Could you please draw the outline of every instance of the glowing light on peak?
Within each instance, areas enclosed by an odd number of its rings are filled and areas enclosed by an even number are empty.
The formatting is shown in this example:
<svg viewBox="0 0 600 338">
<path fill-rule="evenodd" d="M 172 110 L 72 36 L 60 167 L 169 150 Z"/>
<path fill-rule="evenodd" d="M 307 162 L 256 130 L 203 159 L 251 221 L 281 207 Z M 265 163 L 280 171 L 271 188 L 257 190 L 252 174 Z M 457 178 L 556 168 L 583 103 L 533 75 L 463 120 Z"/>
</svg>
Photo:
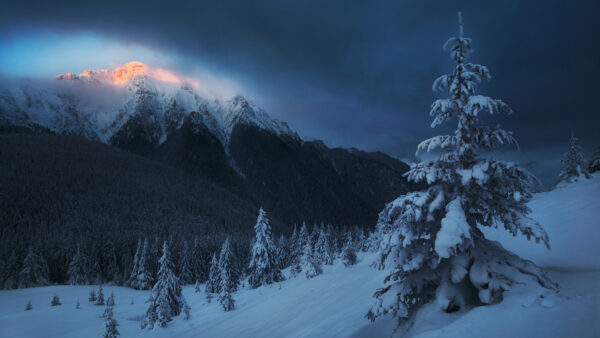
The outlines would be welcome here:
<svg viewBox="0 0 600 338">
<path fill-rule="evenodd" d="M 77 76 L 71 73 L 61 74 L 57 76 L 57 79 L 65 79 L 86 78 L 89 80 L 99 81 L 116 85 L 123 85 L 137 75 L 144 75 L 160 81 L 174 83 L 188 84 L 196 88 L 200 87 L 199 83 L 191 78 L 177 74 L 175 72 L 162 68 L 149 66 L 137 61 L 132 61 L 114 69 L 114 70 L 103 69 L 99 70 L 86 70 Z"/>
</svg>

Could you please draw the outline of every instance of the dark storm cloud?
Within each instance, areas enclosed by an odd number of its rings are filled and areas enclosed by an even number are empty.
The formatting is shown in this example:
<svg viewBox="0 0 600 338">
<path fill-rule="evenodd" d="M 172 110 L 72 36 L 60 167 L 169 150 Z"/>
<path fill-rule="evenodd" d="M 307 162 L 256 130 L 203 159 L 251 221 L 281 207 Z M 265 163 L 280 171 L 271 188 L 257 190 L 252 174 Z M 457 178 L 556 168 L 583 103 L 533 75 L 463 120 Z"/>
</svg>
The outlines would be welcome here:
<svg viewBox="0 0 600 338">
<path fill-rule="evenodd" d="M 457 32 L 456 13 L 460 8 L 464 12 L 466 34 L 474 39 L 475 50 L 471 61 L 488 65 L 494 81 L 481 87 L 482 92 L 507 101 L 515 111 L 514 115 L 493 120 L 516 133 L 525 154 L 537 154 L 541 157 L 560 156 L 571 129 L 575 129 L 589 154 L 600 141 L 597 130 L 600 119 L 595 101 L 600 75 L 600 25 L 596 23 L 600 13 L 599 1 L 385 1 L 383 2 L 311 1 L 220 1 L 209 4 L 198 2 L 151 1 L 142 3 L 104 1 L 95 3 L 48 1 L 32 4 L 25 1 L 2 5 L 0 20 L 1 35 L 7 36 L 22 29 L 47 29 L 63 32 L 86 30 L 179 53 L 191 60 L 199 60 L 236 77 L 257 94 L 255 99 L 273 115 L 286 120 L 305 137 L 323 138 L 331 145 L 355 146 L 372 150 L 382 150 L 400 157 L 411 157 L 419 140 L 438 132 L 429 129 L 428 107 L 436 95 L 430 91 L 434 78 L 452 69 L 449 56 L 441 50 L 442 43 Z"/>
</svg>

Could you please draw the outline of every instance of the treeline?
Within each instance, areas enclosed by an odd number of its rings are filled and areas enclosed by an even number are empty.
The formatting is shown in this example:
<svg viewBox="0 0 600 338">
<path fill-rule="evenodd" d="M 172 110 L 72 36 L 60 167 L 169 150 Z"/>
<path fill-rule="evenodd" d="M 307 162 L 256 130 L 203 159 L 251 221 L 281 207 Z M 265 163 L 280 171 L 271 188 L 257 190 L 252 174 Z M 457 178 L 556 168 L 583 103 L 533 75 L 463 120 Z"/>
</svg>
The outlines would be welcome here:
<svg viewBox="0 0 600 338">
<path fill-rule="evenodd" d="M 193 235 L 191 230 L 183 228 L 166 236 L 151 234 L 137 238 L 125 238 L 115 234 L 111 236 L 80 236 L 73 242 L 65 241 L 60 254 L 47 251 L 42 238 L 35 236 L 22 252 L 15 246 L 8 255 L 8 259 L 3 259 L 0 268 L 0 286 L 5 289 L 22 288 L 56 284 L 112 284 L 147 290 L 152 288 L 156 282 L 159 269 L 159 259 L 162 254 L 162 246 L 166 242 L 170 250 L 175 273 L 182 284 L 204 283 L 210 279 L 211 261 L 215 264 L 213 257 L 220 258 L 224 242 L 232 258 L 228 265 L 232 272 L 232 277 L 239 284 L 248 274 L 248 269 L 255 241 L 250 236 L 214 234 Z M 292 235 L 279 234 L 273 242 L 273 251 L 279 270 L 292 266 L 294 273 L 304 272 L 309 278 L 319 273 L 320 265 L 333 263 L 334 258 L 352 256 L 352 252 L 366 250 L 376 242 L 372 238 L 368 239 L 364 230 L 357 227 L 350 229 L 315 224 L 310 231 L 307 225 L 303 224 L 299 229 L 295 228 Z M 219 292 L 219 287 L 215 286 L 214 292 Z"/>
</svg>

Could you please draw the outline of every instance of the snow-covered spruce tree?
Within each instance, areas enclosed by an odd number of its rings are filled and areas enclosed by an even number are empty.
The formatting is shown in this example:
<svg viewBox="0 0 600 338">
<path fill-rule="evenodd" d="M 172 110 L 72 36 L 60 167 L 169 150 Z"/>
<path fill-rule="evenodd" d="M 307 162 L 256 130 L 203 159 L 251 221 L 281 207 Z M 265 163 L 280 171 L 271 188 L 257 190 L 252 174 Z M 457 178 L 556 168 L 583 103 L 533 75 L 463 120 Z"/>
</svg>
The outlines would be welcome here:
<svg viewBox="0 0 600 338">
<path fill-rule="evenodd" d="M 138 289 L 137 284 L 137 279 L 142 248 L 142 243 L 141 239 L 138 239 L 137 248 L 134 257 L 131 272 L 128 280 L 127 281 L 127 285 L 132 288 L 137 289 Z"/>
<path fill-rule="evenodd" d="M 97 296 L 95 290 L 96 289 L 92 289 L 90 292 L 90 294 L 88 300 L 90 302 L 95 302 L 97 300 Z"/>
<path fill-rule="evenodd" d="M 256 288 L 262 285 L 269 284 L 282 281 L 284 279 L 278 264 L 277 253 L 277 249 L 273 243 L 270 223 L 265 211 L 261 208 L 258 215 L 257 222 L 254 227 L 255 233 L 255 240 L 251 254 L 251 258 L 248 269 L 249 273 L 249 277 L 248 282 L 252 288 Z"/>
<path fill-rule="evenodd" d="M 587 169 L 587 173 L 590 174 L 600 171 L 600 146 L 599 146 L 594 153 L 591 158 Z"/>
<path fill-rule="evenodd" d="M 188 305 L 181 293 L 181 284 L 173 271 L 173 264 L 171 260 L 171 254 L 166 240 L 163 245 L 163 254 L 159 261 L 159 266 L 156 283 L 152 289 L 152 293 L 150 297 L 150 305 L 146 312 L 146 316 L 142 323 L 142 329 L 147 327 L 154 328 L 154 324 L 158 322 L 159 327 L 166 327 L 173 317 L 179 315 L 184 309 Z"/>
<path fill-rule="evenodd" d="M 220 293 L 223 285 L 222 279 L 224 275 L 222 271 L 226 270 L 228 288 L 232 292 L 236 292 L 239 284 L 239 277 L 234 260 L 234 255 L 232 249 L 231 241 L 228 237 L 224 242 L 220 254 L 218 263 L 219 289 Z"/>
<path fill-rule="evenodd" d="M 220 282 L 218 300 L 225 312 L 231 311 L 235 309 L 235 302 L 231 294 L 235 291 L 231 287 L 233 284 L 231 280 L 232 276 L 231 275 L 231 269 L 227 268 L 227 266 L 223 266 L 220 270 Z"/>
<path fill-rule="evenodd" d="M 159 261 L 159 268 L 157 276 L 157 281 L 152 290 L 150 300 L 150 304 L 145 317 L 142 323 L 142 329 L 147 327 L 151 329 L 157 322 L 160 327 L 165 327 L 172 317 L 179 315 L 188 304 L 182 294 L 182 288 L 179 280 L 173 272 L 173 265 L 166 240 L 163 245 L 163 254 Z"/>
<path fill-rule="evenodd" d="M 330 246 L 330 241 L 325 230 L 321 228 L 315 246 L 315 254 L 318 260 L 323 264 L 327 264 L 329 265 L 333 264 L 334 258 L 333 251 Z"/>
<path fill-rule="evenodd" d="M 32 309 L 32 305 L 31 300 L 29 300 L 25 308 L 25 311 L 28 311 Z"/>
<path fill-rule="evenodd" d="M 342 261 L 345 266 L 355 265 L 357 262 L 357 258 L 356 253 L 355 244 L 352 239 L 352 234 L 351 232 L 347 232 L 345 237 L 346 239 L 343 247 L 341 255 Z"/>
<path fill-rule="evenodd" d="M 577 145 L 578 139 L 574 136 L 574 132 L 572 130 L 571 136 L 569 140 L 570 146 L 568 151 L 563 155 L 563 159 L 561 161 L 564 166 L 563 170 L 559 175 L 559 182 L 572 182 L 577 180 L 584 172 L 584 157 L 581 151 L 581 147 Z"/>
<path fill-rule="evenodd" d="M 201 291 L 200 286 L 200 284 L 198 280 L 196 280 L 194 290 L 197 294 L 198 293 Z"/>
<path fill-rule="evenodd" d="M 76 304 L 76 309 L 80 309 L 81 307 L 80 306 L 80 302 L 78 297 Z"/>
<path fill-rule="evenodd" d="M 105 304 L 104 299 L 104 295 L 102 286 L 99 286 L 99 289 L 95 305 L 103 305 Z"/>
<path fill-rule="evenodd" d="M 193 274 L 192 257 L 192 253 L 189 247 L 187 240 L 184 240 L 183 245 L 180 256 L 179 277 L 183 285 L 190 284 L 194 282 Z"/>
<path fill-rule="evenodd" d="M 105 327 L 103 333 L 103 338 L 115 338 L 119 336 L 120 334 L 117 328 L 119 325 L 115 319 L 114 318 L 112 307 L 108 306 L 107 306 L 105 310 L 104 316 L 105 320 Z"/>
<path fill-rule="evenodd" d="M 51 306 L 57 306 L 61 305 L 61 303 L 59 297 L 55 294 L 52 299 L 51 302 Z"/>
<path fill-rule="evenodd" d="M 322 274 L 322 265 L 320 261 L 315 257 L 314 251 L 309 237 L 304 246 L 303 254 L 301 258 L 301 264 L 299 270 L 303 272 L 307 278 L 312 278 L 318 275 Z"/>
<path fill-rule="evenodd" d="M 111 294 L 108 298 L 106 302 L 106 305 L 110 307 L 114 306 L 116 305 L 114 296 L 114 292 L 112 291 L 111 290 Z"/>
<path fill-rule="evenodd" d="M 501 302 L 504 292 L 514 285 L 524 283 L 539 286 L 546 292 L 557 287 L 539 268 L 502 248 L 499 243 L 486 240 L 479 227 L 502 227 L 515 236 L 519 233 L 549 246 L 548 236 L 539 223 L 530 218 L 527 204 L 538 181 L 532 175 L 511 163 L 477 157 L 478 150 L 490 150 L 504 144 L 516 144 L 512 134 L 499 128 L 486 127 L 479 118 L 481 113 L 497 114 L 502 111 L 511 112 L 510 108 L 500 100 L 474 94 L 475 84 L 483 79 L 491 79 L 486 66 L 465 62 L 471 48 L 471 39 L 462 36 L 462 25 L 459 37 L 450 38 L 444 46 L 449 48 L 456 65 L 453 73 L 441 76 L 433 83 L 433 89 L 449 90 L 451 98 L 435 100 L 429 113 L 434 118 L 432 128 L 456 116 L 458 125 L 453 135 L 437 136 L 421 143 L 416 153 L 441 149 L 442 153 L 436 160 L 412 165 L 407 177 L 411 181 L 428 183 L 427 189 L 403 195 L 387 205 L 380 214 L 377 226 L 381 235 L 379 267 L 390 270 L 383 287 L 375 292 L 376 301 L 366 316 L 372 320 L 389 312 L 396 316 L 400 324 L 411 318 L 419 307 L 435 299 L 444 311 L 456 311 L 466 302 L 490 304 Z"/>
<path fill-rule="evenodd" d="M 28 253 L 24 260 L 22 269 L 20 273 L 19 284 L 19 288 L 27 288 L 32 287 L 49 285 L 48 276 L 48 267 L 45 260 L 42 256 L 35 253 L 33 246 L 29 246 Z"/>
<path fill-rule="evenodd" d="M 277 252 L 276 251 L 277 263 L 279 268 L 282 269 L 286 268 L 289 264 L 289 242 L 286 237 L 282 234 L 279 238 L 276 248 Z"/>
<path fill-rule="evenodd" d="M 210 265 L 209 276 L 205 288 L 207 294 L 215 293 L 219 293 L 220 281 L 220 274 L 218 261 L 216 257 L 216 253 L 213 253 Z"/>
<path fill-rule="evenodd" d="M 87 257 L 80 244 L 78 244 L 76 252 L 69 264 L 67 275 L 68 279 L 67 283 L 73 285 L 82 285 L 89 284 L 88 271 L 88 262 Z"/>
</svg>

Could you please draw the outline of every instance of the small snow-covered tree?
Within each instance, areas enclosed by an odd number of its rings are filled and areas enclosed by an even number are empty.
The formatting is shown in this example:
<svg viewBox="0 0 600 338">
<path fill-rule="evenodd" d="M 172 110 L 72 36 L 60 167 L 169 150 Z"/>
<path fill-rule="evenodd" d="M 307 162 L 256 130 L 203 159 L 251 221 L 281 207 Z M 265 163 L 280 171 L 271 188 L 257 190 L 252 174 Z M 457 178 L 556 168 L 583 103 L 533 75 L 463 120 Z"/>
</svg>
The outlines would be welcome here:
<svg viewBox="0 0 600 338">
<path fill-rule="evenodd" d="M 105 303 L 104 299 L 104 295 L 102 286 L 99 286 L 99 289 L 95 305 L 104 305 Z"/>
<path fill-rule="evenodd" d="M 103 333 L 103 338 L 115 338 L 119 336 L 120 334 L 117 328 L 119 325 L 114 317 L 112 307 L 108 306 L 107 306 L 104 313 L 105 325 Z"/>
<path fill-rule="evenodd" d="M 334 259 L 334 255 L 333 251 L 330 246 L 330 241 L 325 230 L 321 227 L 315 246 L 315 253 L 316 257 L 321 263 L 330 265 L 333 264 Z"/>
<path fill-rule="evenodd" d="M 252 248 L 251 257 L 248 270 L 249 272 L 249 283 L 252 288 L 256 288 L 262 285 L 283 281 L 283 276 L 279 267 L 276 253 L 277 252 L 272 240 L 271 228 L 269 220 L 265 211 L 261 208 L 258 216 L 256 225 L 254 226 L 255 234 L 255 241 Z"/>
<path fill-rule="evenodd" d="M 57 306 L 61 305 L 61 303 L 59 297 L 55 294 L 52 299 L 51 302 L 51 306 Z"/>
<path fill-rule="evenodd" d="M 127 281 L 127 285 L 132 288 L 137 289 L 138 289 L 137 285 L 137 281 L 139 266 L 140 261 L 142 252 L 142 243 L 141 239 L 138 239 L 137 247 L 136 251 L 134 255 L 133 264 L 129 279 Z"/>
<path fill-rule="evenodd" d="M 22 269 L 20 273 L 19 284 L 19 288 L 24 288 L 42 286 L 49 285 L 48 276 L 48 267 L 45 260 L 42 256 L 35 253 L 33 246 L 30 246 L 27 255 L 24 260 Z"/>
<path fill-rule="evenodd" d="M 190 284 L 194 281 L 193 275 L 192 254 L 191 250 L 189 248 L 188 242 L 184 239 L 183 245 L 180 256 L 179 277 L 183 285 Z"/>
<path fill-rule="evenodd" d="M 311 243 L 309 239 L 305 243 L 303 254 L 301 260 L 301 265 L 299 270 L 303 272 L 307 278 L 312 278 L 318 275 L 322 274 L 322 267 L 321 263 L 315 256 L 313 248 Z"/>
<path fill-rule="evenodd" d="M 88 297 L 89 302 L 95 302 L 97 300 L 97 296 L 95 290 L 96 289 L 92 289 L 90 292 L 89 299 Z"/>
<path fill-rule="evenodd" d="M 559 174 L 559 182 L 569 182 L 576 181 L 584 172 L 583 168 L 585 160 L 582 152 L 581 151 L 581 147 L 576 144 L 578 140 L 575 136 L 573 131 L 569 140 L 570 144 L 569 150 L 563 155 L 563 159 L 560 161 L 563 163 L 564 167 L 563 171 Z"/>
<path fill-rule="evenodd" d="M 114 292 L 112 291 L 111 290 L 111 294 L 108 298 L 106 302 L 106 305 L 110 307 L 114 306 L 116 305 L 114 296 Z"/>
<path fill-rule="evenodd" d="M 346 239 L 343 246 L 341 255 L 342 261 L 345 266 L 355 265 L 357 263 L 357 259 L 355 247 L 355 244 L 352 239 L 352 234 L 351 232 L 347 232 L 345 237 Z"/>
<path fill-rule="evenodd" d="M 80 302 L 78 297 L 76 304 L 76 309 L 80 309 Z"/>
<path fill-rule="evenodd" d="M 596 150 L 594 154 L 592 156 L 589 162 L 587 173 L 590 174 L 600 171 L 600 145 Z"/>
<path fill-rule="evenodd" d="M 80 244 L 78 244 L 77 247 L 76 252 L 69 264 L 68 271 L 67 269 L 68 284 L 75 285 L 82 285 L 89 284 L 88 271 L 88 262 L 87 257 Z"/>
<path fill-rule="evenodd" d="M 219 293 L 220 281 L 220 274 L 218 261 L 216 257 L 216 253 L 213 253 L 210 265 L 209 273 L 209 277 L 205 287 L 207 294 L 215 293 Z"/>
<path fill-rule="evenodd" d="M 418 145 L 417 153 L 439 149 L 441 153 L 436 160 L 413 164 L 407 175 L 408 181 L 428 183 L 426 189 L 401 196 L 386 206 L 379 216 L 377 227 L 381 237 L 380 252 L 377 264 L 389 271 L 382 288 L 375 292 L 376 302 L 366 316 L 371 320 L 390 312 L 398 318 L 399 324 L 412 317 L 420 306 L 435 299 L 444 311 L 454 311 L 469 299 L 476 299 L 475 303 L 493 304 L 501 301 L 503 292 L 520 283 L 531 283 L 535 286 L 552 289 L 556 287 L 534 263 L 525 261 L 505 250 L 499 244 L 486 239 L 479 227 L 502 227 L 514 235 L 521 234 L 550 246 L 548 236 L 539 223 L 528 216 L 530 211 L 527 204 L 538 181 L 532 175 L 511 163 L 478 157 L 478 150 L 490 150 L 505 144 L 516 144 L 512 134 L 497 127 L 491 128 L 483 124 L 481 113 L 497 114 L 512 111 L 503 101 L 475 94 L 475 84 L 481 80 L 491 79 L 487 67 L 465 61 L 471 49 L 471 39 L 462 36 L 462 24 L 461 34 L 448 40 L 444 46 L 451 48 L 451 55 L 456 64 L 452 74 L 443 75 L 434 82 L 433 89 L 448 90 L 450 98 L 436 100 L 431 106 L 432 128 L 455 117 L 459 121 L 453 135 L 435 136 Z M 445 292 L 451 288 L 457 292 Z"/>
<path fill-rule="evenodd" d="M 219 292 L 221 291 L 222 285 L 223 271 L 226 270 L 228 278 L 227 282 L 229 287 L 227 288 L 232 292 L 236 292 L 239 284 L 239 277 L 234 259 L 231 242 L 228 237 L 224 242 L 220 253 L 218 265 L 219 269 L 219 278 L 221 279 L 219 283 Z"/>
<path fill-rule="evenodd" d="M 154 279 L 150 268 L 153 264 L 147 260 L 152 257 L 149 254 L 149 244 L 146 238 L 143 243 L 142 250 L 138 262 L 138 267 L 136 272 L 135 281 L 132 287 L 135 289 L 144 290 L 151 289 L 154 282 Z"/>
<path fill-rule="evenodd" d="M 29 300 L 25 308 L 25 311 L 28 311 L 32 309 L 32 305 L 31 300 Z"/>
<path fill-rule="evenodd" d="M 235 309 L 235 302 L 232 296 L 233 291 L 231 288 L 232 284 L 231 279 L 231 270 L 226 268 L 220 269 L 220 283 L 218 300 L 225 312 L 231 311 Z"/>
<path fill-rule="evenodd" d="M 282 234 L 279 238 L 278 242 L 276 246 L 276 253 L 277 263 L 279 268 L 282 269 L 286 268 L 289 264 L 289 242 L 286 237 Z"/>
<path fill-rule="evenodd" d="M 194 290 L 197 294 L 198 293 L 201 291 L 200 288 L 200 284 L 198 280 L 196 280 Z"/>
<path fill-rule="evenodd" d="M 179 315 L 187 304 L 182 294 L 182 288 L 179 280 L 173 272 L 173 265 L 166 240 L 163 245 L 163 254 L 159 261 L 159 268 L 157 276 L 157 281 L 152 290 L 150 300 L 150 304 L 145 317 L 142 323 L 142 329 L 147 328 L 154 328 L 155 323 L 164 328 L 173 317 Z"/>
</svg>

